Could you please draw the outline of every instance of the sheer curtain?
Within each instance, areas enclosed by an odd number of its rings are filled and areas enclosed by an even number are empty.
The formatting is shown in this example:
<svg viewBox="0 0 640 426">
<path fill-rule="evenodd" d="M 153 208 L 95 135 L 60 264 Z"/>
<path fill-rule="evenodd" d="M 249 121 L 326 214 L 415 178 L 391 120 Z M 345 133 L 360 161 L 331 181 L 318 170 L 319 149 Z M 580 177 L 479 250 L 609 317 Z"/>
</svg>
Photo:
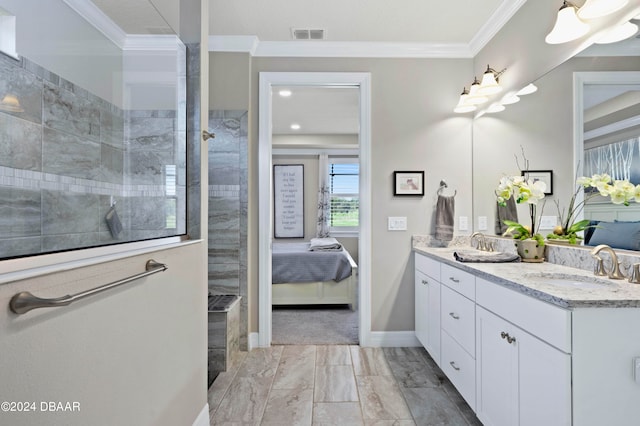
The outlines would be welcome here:
<svg viewBox="0 0 640 426">
<path fill-rule="evenodd" d="M 325 238 L 329 236 L 330 224 L 329 226 L 330 210 L 330 192 L 328 184 L 329 181 L 328 176 L 328 154 L 319 154 L 319 178 L 318 201 L 317 226 L 316 237 L 321 238 Z"/>
</svg>

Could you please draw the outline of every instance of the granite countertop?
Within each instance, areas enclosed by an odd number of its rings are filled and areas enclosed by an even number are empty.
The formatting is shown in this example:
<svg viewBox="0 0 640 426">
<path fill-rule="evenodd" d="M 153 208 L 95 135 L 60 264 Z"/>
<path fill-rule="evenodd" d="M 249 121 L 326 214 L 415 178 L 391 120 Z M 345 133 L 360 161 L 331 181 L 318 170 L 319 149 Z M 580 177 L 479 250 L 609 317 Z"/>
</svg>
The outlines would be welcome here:
<svg viewBox="0 0 640 426">
<path fill-rule="evenodd" d="M 626 280 L 615 280 L 604 277 L 598 277 L 587 271 L 570 267 L 547 262 L 539 263 L 525 263 L 521 262 L 505 263 L 470 263 L 456 261 L 453 255 L 455 251 L 483 253 L 469 247 L 449 247 L 443 248 L 415 246 L 414 251 L 473 274 L 479 277 L 511 289 L 561 307 L 568 308 L 592 308 L 596 307 L 611 308 L 640 307 L 640 284 L 632 284 Z"/>
</svg>

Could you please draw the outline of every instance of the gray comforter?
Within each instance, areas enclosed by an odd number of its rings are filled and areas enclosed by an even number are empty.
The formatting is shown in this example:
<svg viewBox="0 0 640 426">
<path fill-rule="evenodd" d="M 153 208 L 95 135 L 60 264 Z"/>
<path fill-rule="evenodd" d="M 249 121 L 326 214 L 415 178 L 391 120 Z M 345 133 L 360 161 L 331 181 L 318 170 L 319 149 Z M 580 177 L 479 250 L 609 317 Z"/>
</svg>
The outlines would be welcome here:
<svg viewBox="0 0 640 426">
<path fill-rule="evenodd" d="M 310 251 L 308 243 L 273 243 L 272 256 L 272 284 L 284 283 L 327 281 L 331 280 L 340 281 L 350 276 L 352 272 L 347 253 L 344 249 L 340 251 Z"/>
</svg>

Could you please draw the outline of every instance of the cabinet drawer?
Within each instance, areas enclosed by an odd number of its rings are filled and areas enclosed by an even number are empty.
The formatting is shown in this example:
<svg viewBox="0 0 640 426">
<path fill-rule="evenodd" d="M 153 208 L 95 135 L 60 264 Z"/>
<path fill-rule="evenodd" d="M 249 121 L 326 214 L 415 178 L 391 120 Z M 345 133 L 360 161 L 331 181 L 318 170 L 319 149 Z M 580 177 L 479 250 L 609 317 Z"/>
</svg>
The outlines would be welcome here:
<svg viewBox="0 0 640 426">
<path fill-rule="evenodd" d="M 448 265 L 442 263 L 441 268 L 441 283 L 447 286 L 472 300 L 475 300 L 475 276 L 471 274 Z"/>
<path fill-rule="evenodd" d="M 440 282 L 440 262 L 416 252 L 414 257 L 415 259 L 415 269 L 420 271 L 429 276 Z"/>
<path fill-rule="evenodd" d="M 571 353 L 571 312 L 545 302 L 490 282 L 478 277 L 477 282 L 476 303 L 481 306 L 516 325 L 533 335 L 566 353 Z"/>
<path fill-rule="evenodd" d="M 449 336 L 447 332 L 442 332 L 441 337 L 441 368 L 457 389 L 471 408 L 475 411 L 476 407 L 475 365 L 475 360 L 459 345 Z"/>
<path fill-rule="evenodd" d="M 444 330 L 473 357 L 475 358 L 475 303 L 445 286 L 441 287 L 441 321 L 442 329 Z"/>
</svg>

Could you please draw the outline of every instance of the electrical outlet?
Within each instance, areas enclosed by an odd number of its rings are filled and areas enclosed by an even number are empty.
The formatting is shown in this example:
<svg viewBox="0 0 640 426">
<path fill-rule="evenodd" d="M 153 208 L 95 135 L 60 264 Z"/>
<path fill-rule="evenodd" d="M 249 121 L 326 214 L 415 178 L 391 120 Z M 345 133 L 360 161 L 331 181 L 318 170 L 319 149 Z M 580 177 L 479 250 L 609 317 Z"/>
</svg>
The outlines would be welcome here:
<svg viewBox="0 0 640 426">
<path fill-rule="evenodd" d="M 458 225 L 458 229 L 461 231 L 468 231 L 468 217 L 466 216 L 460 216 L 459 219 Z"/>
<path fill-rule="evenodd" d="M 388 217 L 388 230 L 391 231 L 398 231 L 407 230 L 407 218 L 405 217 Z"/>
<path fill-rule="evenodd" d="M 485 216 L 479 216 L 478 219 L 478 229 L 481 231 L 486 231 L 488 226 L 487 223 L 487 217 Z"/>
</svg>

